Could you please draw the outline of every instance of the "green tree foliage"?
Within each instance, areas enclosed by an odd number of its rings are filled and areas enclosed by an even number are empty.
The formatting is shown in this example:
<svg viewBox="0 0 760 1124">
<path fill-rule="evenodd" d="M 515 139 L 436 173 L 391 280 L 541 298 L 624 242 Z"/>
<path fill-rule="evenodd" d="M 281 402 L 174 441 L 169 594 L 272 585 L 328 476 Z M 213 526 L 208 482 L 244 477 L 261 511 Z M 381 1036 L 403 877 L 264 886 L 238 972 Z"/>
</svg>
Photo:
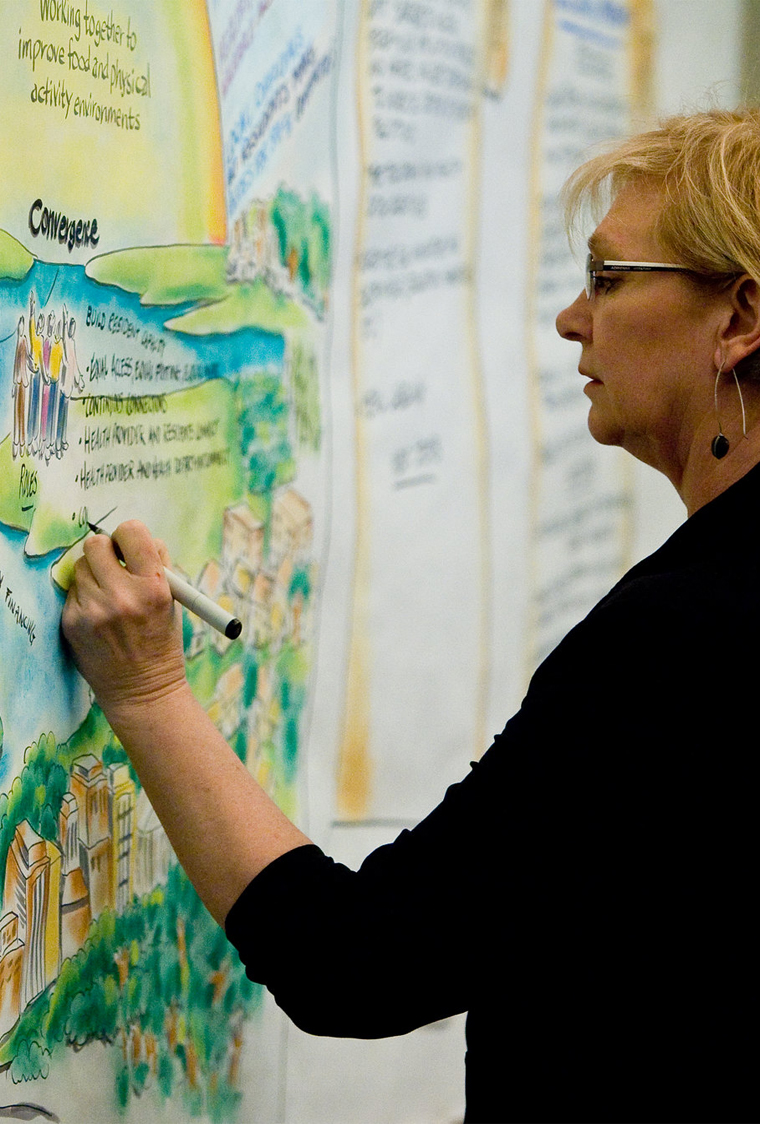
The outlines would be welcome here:
<svg viewBox="0 0 760 1124">
<path fill-rule="evenodd" d="M 0 885 L 4 884 L 7 854 L 17 827 L 26 819 L 34 830 L 49 841 L 56 841 L 58 837 L 58 819 L 63 798 L 69 786 L 69 773 L 58 760 L 57 745 L 54 734 L 42 734 L 38 740 L 27 747 L 25 754 L 26 763 L 21 772 L 14 780 L 4 803 L 4 813 L 0 827 Z"/>
<path fill-rule="evenodd" d="M 281 729 L 281 758 L 286 778 L 289 782 L 294 777 L 298 762 L 299 732 L 302 711 L 307 697 L 306 683 L 308 671 L 308 661 L 302 649 L 286 643 L 278 656 L 276 667 L 279 680 L 280 702 L 282 710 Z"/>
<path fill-rule="evenodd" d="M 58 827 L 57 820 L 50 803 L 46 803 L 43 808 L 40 820 L 40 828 L 39 832 L 42 837 L 50 841 L 56 841 L 58 837 Z"/>
<path fill-rule="evenodd" d="M 321 428 L 318 365 L 313 351 L 302 342 L 294 341 L 291 346 L 289 358 L 289 370 L 293 397 L 296 437 L 300 447 L 316 452 L 319 450 L 321 442 Z"/>
<path fill-rule="evenodd" d="M 167 1100 L 172 1095 L 175 1078 L 175 1069 L 171 1054 L 168 1049 L 161 1049 L 158 1056 L 157 1073 L 158 1083 L 160 1091 Z"/>
<path fill-rule="evenodd" d="M 260 1004 L 262 989 L 248 981 L 239 961 L 232 954 L 223 932 L 212 920 L 180 867 L 172 867 L 166 887 L 136 901 L 121 915 L 106 910 L 93 922 L 85 946 L 72 958 L 64 962 L 54 984 L 25 1009 L 7 1044 L 13 1080 L 21 1081 L 47 1075 L 52 1050 L 64 1043 L 78 1048 L 95 1039 L 111 1043 L 121 1052 L 123 1042 L 152 1034 L 156 1044 L 154 1074 L 145 1058 L 120 1061 L 115 1076 L 117 1102 L 125 1109 L 131 1097 L 152 1086 L 160 1097 L 172 1097 L 180 1086 L 189 1111 L 207 1111 L 213 1119 L 228 1120 L 240 1095 L 227 1082 L 232 1036 L 245 1018 Z M 186 1025 L 187 1042 L 172 1041 L 169 1028 L 172 1021 Z M 195 1056 L 196 1086 L 191 1089 L 186 1081 L 190 1049 Z"/>
<path fill-rule="evenodd" d="M 116 1082 L 116 1088 L 117 1104 L 121 1111 L 125 1111 L 128 1105 L 130 1097 L 130 1076 L 128 1067 L 124 1065 L 118 1071 Z"/>
<path fill-rule="evenodd" d="M 324 308 L 331 271 L 331 240 L 329 210 L 315 194 L 308 200 L 304 200 L 297 194 L 281 185 L 273 198 L 271 213 L 271 220 L 277 234 L 281 264 L 290 269 L 292 260 L 296 261 L 297 275 L 302 289 L 312 300 L 320 311 Z"/>
<path fill-rule="evenodd" d="M 291 481 L 295 475 L 295 463 L 289 437 L 289 405 L 280 375 L 269 371 L 261 371 L 239 380 L 236 386 L 237 408 L 241 448 L 248 465 L 248 489 L 251 493 L 268 495 L 277 487 Z"/>
<path fill-rule="evenodd" d="M 254 649 L 249 648 L 244 649 L 243 663 L 244 685 L 243 702 L 246 709 L 250 707 L 255 699 L 258 683 L 258 677 L 259 667 Z"/>
<path fill-rule="evenodd" d="M 183 608 L 182 623 L 182 640 L 184 653 L 188 653 L 193 637 L 193 623 L 187 610 Z"/>
<path fill-rule="evenodd" d="M 10 1071 L 13 1083 L 19 1083 L 47 1077 L 49 1073 L 50 1052 L 35 1041 L 24 1040 L 20 1045 L 19 1049 L 12 1062 Z"/>
<path fill-rule="evenodd" d="M 329 285 L 331 273 L 331 237 L 329 211 L 327 207 L 314 195 L 311 200 L 310 229 L 309 235 L 310 243 L 310 261 L 317 284 L 322 291 L 326 291 Z"/>
<path fill-rule="evenodd" d="M 291 599 L 299 592 L 302 596 L 304 601 L 308 601 L 311 595 L 311 577 L 308 569 L 304 568 L 296 568 L 293 573 L 290 584 L 289 591 L 289 595 Z"/>
</svg>

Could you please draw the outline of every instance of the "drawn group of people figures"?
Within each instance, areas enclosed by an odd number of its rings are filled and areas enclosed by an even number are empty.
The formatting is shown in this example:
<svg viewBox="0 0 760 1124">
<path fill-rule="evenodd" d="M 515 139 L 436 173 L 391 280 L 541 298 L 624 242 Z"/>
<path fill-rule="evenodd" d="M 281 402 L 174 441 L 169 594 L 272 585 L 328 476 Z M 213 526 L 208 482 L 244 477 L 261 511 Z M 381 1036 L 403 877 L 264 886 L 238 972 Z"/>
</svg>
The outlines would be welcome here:
<svg viewBox="0 0 760 1124">
<path fill-rule="evenodd" d="M 76 320 L 68 314 L 64 303 L 59 318 L 52 309 L 47 315 L 37 311 L 35 293 L 31 291 L 29 301 L 28 336 L 25 330 L 25 317 L 21 315 L 17 324 L 13 380 L 14 413 L 13 418 L 13 457 L 35 455 L 48 461 L 54 456 L 61 458 L 68 445 L 66 439 L 69 402 L 74 390 L 84 390 L 84 379 L 78 367 L 75 344 Z"/>
</svg>

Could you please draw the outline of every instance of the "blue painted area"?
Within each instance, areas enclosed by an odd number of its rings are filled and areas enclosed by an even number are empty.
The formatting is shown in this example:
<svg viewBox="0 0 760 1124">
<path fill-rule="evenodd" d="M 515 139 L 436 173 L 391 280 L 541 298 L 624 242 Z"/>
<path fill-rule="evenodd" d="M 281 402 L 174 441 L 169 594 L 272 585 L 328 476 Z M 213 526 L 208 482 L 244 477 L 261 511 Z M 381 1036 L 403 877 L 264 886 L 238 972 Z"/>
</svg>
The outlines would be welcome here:
<svg viewBox="0 0 760 1124">
<path fill-rule="evenodd" d="M 612 0 L 554 0 L 556 10 L 567 12 L 573 16 L 585 18 L 620 29 L 627 27 L 630 22 L 630 14 L 626 5 Z"/>
<path fill-rule="evenodd" d="M 248 327 L 227 335 L 192 336 L 164 329 L 164 322 L 192 308 L 192 304 L 142 307 L 138 296 L 88 279 L 82 266 L 53 264 L 37 261 L 22 282 L 0 282 L 0 442 L 13 430 L 12 384 L 17 322 L 22 314 L 27 321 L 30 292 L 35 292 L 38 313 L 60 316 L 63 305 L 76 321 L 75 335 L 78 364 L 86 381 L 83 395 L 157 395 L 190 388 L 210 378 L 233 378 L 238 374 L 264 368 L 282 370 L 285 344 L 283 336 Z M 19 765 L 24 748 L 50 729 L 63 740 L 82 722 L 90 705 L 89 690 L 73 668 L 60 636 L 60 617 L 64 599 L 49 575 L 59 551 L 35 559 L 24 555 L 25 533 L 0 524 L 0 713 L 4 729 L 4 749 L 0 762 L 0 790 L 6 789 Z M 164 343 L 164 360 L 183 370 L 179 381 L 139 381 L 131 377 L 95 379 L 86 370 L 93 355 L 128 354 L 156 355 L 138 342 L 145 330 Z M 140 334 L 128 337 L 122 331 L 109 331 L 107 325 L 111 316 L 134 324 Z M 105 315 L 106 329 L 97 328 L 91 311 Z M 19 624 L 12 605 L 19 605 L 29 627 Z M 40 471 L 55 472 L 54 460 Z M 32 620 L 34 639 L 30 641 Z"/>
<path fill-rule="evenodd" d="M 583 40 L 594 43 L 599 46 L 616 50 L 622 49 L 623 44 L 622 40 L 605 34 L 595 29 L 567 20 L 559 20 L 558 25 L 561 29 Z"/>
<path fill-rule="evenodd" d="M 22 751 L 43 732 L 53 729 L 59 739 L 63 739 L 83 720 L 89 707 L 89 691 L 76 673 L 61 640 L 59 620 L 65 598 L 50 578 L 49 569 L 60 553 L 38 558 L 29 558 L 24 555 L 25 533 L 0 525 L 0 573 L 3 579 L 0 585 L 0 651 L 2 655 L 2 676 L 0 680 L 0 710 L 5 732 L 4 752 L 0 764 L 0 785 L 4 790 L 10 782 L 7 774 L 10 767 L 17 772 Z M 21 605 L 25 614 L 34 622 L 34 639 L 30 643 L 30 632 L 18 624 L 9 607 L 9 599 Z"/>
<path fill-rule="evenodd" d="M 166 342 L 164 354 L 171 354 L 172 361 L 187 366 L 216 364 L 216 377 L 230 377 L 243 370 L 282 365 L 285 344 L 282 336 L 247 327 L 228 335 L 194 336 L 165 329 L 164 322 L 179 316 L 194 306 L 190 304 L 142 307 L 138 296 L 115 287 L 102 285 L 87 277 L 83 266 L 64 265 L 36 262 L 23 282 L 0 282 L 0 354 L 0 392 L 9 403 L 17 321 L 20 315 L 28 316 L 30 291 L 35 290 L 38 312 L 59 314 L 63 304 L 76 322 L 77 353 L 86 384 L 84 394 L 159 394 L 196 385 L 209 376 L 183 378 L 179 381 L 93 380 L 85 369 L 92 353 L 132 350 L 150 360 L 156 353 L 120 333 L 107 329 L 111 317 L 127 319 Z M 106 326 L 103 330 L 87 323 L 88 309 L 104 313 Z"/>
</svg>

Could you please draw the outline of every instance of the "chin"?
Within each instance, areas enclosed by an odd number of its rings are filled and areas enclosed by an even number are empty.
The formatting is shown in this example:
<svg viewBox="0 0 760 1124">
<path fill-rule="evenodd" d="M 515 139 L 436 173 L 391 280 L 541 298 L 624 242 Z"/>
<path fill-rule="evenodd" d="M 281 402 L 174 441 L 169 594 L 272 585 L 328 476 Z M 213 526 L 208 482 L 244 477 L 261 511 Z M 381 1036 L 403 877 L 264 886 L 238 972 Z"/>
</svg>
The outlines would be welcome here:
<svg viewBox="0 0 760 1124">
<path fill-rule="evenodd" d="M 618 428 L 605 424 L 603 420 L 594 416 L 593 407 L 588 416 L 588 429 L 593 439 L 599 444 L 607 446 L 620 446 L 622 443 L 622 434 Z"/>
</svg>

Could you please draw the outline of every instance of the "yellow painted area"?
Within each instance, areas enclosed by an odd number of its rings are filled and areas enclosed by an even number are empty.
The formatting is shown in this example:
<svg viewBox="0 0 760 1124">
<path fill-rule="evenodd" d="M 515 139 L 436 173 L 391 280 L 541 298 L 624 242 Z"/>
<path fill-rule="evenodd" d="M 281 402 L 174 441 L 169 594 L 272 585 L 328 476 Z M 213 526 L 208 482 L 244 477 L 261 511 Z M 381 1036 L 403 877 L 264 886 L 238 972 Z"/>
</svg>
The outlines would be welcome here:
<svg viewBox="0 0 760 1124">
<path fill-rule="evenodd" d="M 63 591 L 68 592 L 73 581 L 76 562 L 84 555 L 84 539 L 88 536 L 84 536 L 68 550 L 51 567 L 51 578 Z"/>
<path fill-rule="evenodd" d="M 653 0 L 631 0 L 630 16 L 631 15 L 629 48 L 630 68 L 631 98 L 635 129 L 649 127 L 654 111 L 654 66 L 656 35 L 656 17 Z"/>
<path fill-rule="evenodd" d="M 533 657 L 538 637 L 538 605 L 535 593 L 539 579 L 538 542 L 538 524 L 540 513 L 542 461 L 541 450 L 544 440 L 543 414 L 539 378 L 539 359 L 534 325 L 537 319 L 536 309 L 542 227 L 541 202 L 542 146 L 545 123 L 545 107 L 553 45 L 554 15 L 551 0 L 544 0 L 542 27 L 530 148 L 530 181 L 528 209 L 529 248 L 526 272 L 526 319 L 531 328 L 526 334 L 526 345 L 528 388 L 528 410 L 531 439 L 531 460 L 528 497 L 529 531 L 527 543 L 529 594 L 527 600 L 526 636 L 523 651 L 523 675 L 526 688 L 534 670 Z"/>
<path fill-rule="evenodd" d="M 186 242 L 224 242 L 226 235 L 220 126 L 211 41 L 205 0 L 121 0 L 118 6 L 94 9 L 100 21 L 85 23 L 85 5 L 42 6 L 38 0 L 4 0 L 0 7 L 0 40 L 4 45 L 4 61 L 0 71 L 0 150 L 4 153 L 0 201 L 5 230 L 43 260 L 81 262 L 96 254 L 124 246 Z M 82 224 L 97 221 L 98 243 L 73 247 L 30 231 L 30 209 L 37 199 L 50 211 Z M 43 11 L 57 13 L 60 18 L 43 18 Z"/>
<path fill-rule="evenodd" d="M 369 809 L 372 785 L 372 765 L 370 753 L 370 715 L 369 678 L 370 658 L 368 636 L 368 622 L 355 595 L 354 608 L 354 618 L 349 668 L 344 730 L 339 763 L 337 797 L 339 814 L 347 819 L 359 820 L 365 817 Z"/>
<path fill-rule="evenodd" d="M 510 41 L 510 0 L 485 0 L 485 61 L 484 88 L 494 96 L 501 96 L 504 92 L 509 71 Z"/>
<path fill-rule="evenodd" d="M 33 257 L 18 240 L 11 237 L 8 233 L 0 229 L 0 277 L 15 281 L 20 281 L 24 279 L 33 263 Z"/>
<path fill-rule="evenodd" d="M 490 661 L 490 624 L 493 614 L 492 596 L 493 582 L 491 560 L 491 541 L 489 469 L 490 459 L 484 377 L 479 340 L 477 306 L 478 292 L 473 281 L 465 291 L 466 311 L 465 328 L 468 357 L 468 387 L 471 397 L 474 418 L 473 443 L 477 489 L 479 584 L 477 703 L 474 719 L 473 754 L 479 758 L 487 745 L 487 709 Z M 482 127 L 482 101 L 478 98 L 469 131 L 468 158 L 468 201 L 466 221 L 466 257 L 473 278 L 477 276 L 477 251 L 480 227 Z M 493 45 L 493 36 L 497 35 L 505 52 L 504 69 L 499 90 L 506 80 L 507 24 L 507 0 L 481 0 L 478 11 L 480 30 L 479 38 Z M 492 61 L 486 52 L 480 64 L 485 67 L 481 87 L 487 79 L 487 69 Z"/>
<path fill-rule="evenodd" d="M 339 754 L 336 799 L 339 813 L 347 818 L 358 820 L 366 816 L 370 804 L 372 773 L 370 753 L 370 678 L 369 611 L 368 600 L 371 546 L 370 542 L 369 475 L 366 422 L 361 411 L 355 411 L 356 481 L 356 548 L 351 629 L 343 737 Z M 361 168 L 367 166 L 370 101 L 367 41 L 369 32 L 367 6 L 363 4 L 358 38 L 357 81 L 357 101 L 359 128 L 359 159 Z M 355 402 L 361 401 L 364 390 L 363 365 L 363 349 L 360 324 L 361 318 L 359 252 L 354 255 L 354 268 L 352 282 L 352 366 Z M 366 174 L 362 178 L 357 210 L 357 226 L 355 242 L 358 251 L 364 245 L 368 188 Z"/>
<path fill-rule="evenodd" d="M 69 587 L 87 521 L 98 522 L 111 511 L 105 530 L 112 531 L 126 518 L 140 518 L 165 541 L 174 560 L 194 580 L 208 560 L 219 555 L 221 548 L 220 509 L 240 502 L 245 486 L 243 464 L 235 452 L 238 439 L 234 394 L 226 380 L 213 380 L 167 396 L 167 414 L 152 415 L 143 424 L 150 442 L 149 431 L 166 423 L 183 433 L 182 439 L 146 445 L 120 453 L 115 446 L 83 458 L 69 456 L 39 469 L 39 477 L 35 476 L 34 509 L 22 513 L 19 504 L 19 481 L 24 462 L 13 462 L 8 439 L 0 444 L 0 523 L 29 531 L 25 553 L 33 556 L 72 546 L 52 568 L 53 579 L 63 590 Z M 85 458 L 94 472 L 116 460 L 132 461 L 134 478 L 98 484 L 83 492 L 79 476 Z M 91 424 L 85 416 L 85 400 L 71 399 L 70 437 L 73 449 Z M 197 417 L 219 420 L 214 436 L 200 441 L 189 429 Z M 219 454 L 211 464 L 198 470 L 187 468 L 187 458 L 208 453 Z M 140 479 L 140 467 L 163 465 L 167 473 L 144 479 L 139 489 L 134 486 Z M 108 431 L 119 422 L 106 417 L 98 419 L 102 431 Z M 192 526 L 195 533 L 187 535 L 187 527 Z M 225 608 L 234 609 L 228 597 Z"/>
</svg>

